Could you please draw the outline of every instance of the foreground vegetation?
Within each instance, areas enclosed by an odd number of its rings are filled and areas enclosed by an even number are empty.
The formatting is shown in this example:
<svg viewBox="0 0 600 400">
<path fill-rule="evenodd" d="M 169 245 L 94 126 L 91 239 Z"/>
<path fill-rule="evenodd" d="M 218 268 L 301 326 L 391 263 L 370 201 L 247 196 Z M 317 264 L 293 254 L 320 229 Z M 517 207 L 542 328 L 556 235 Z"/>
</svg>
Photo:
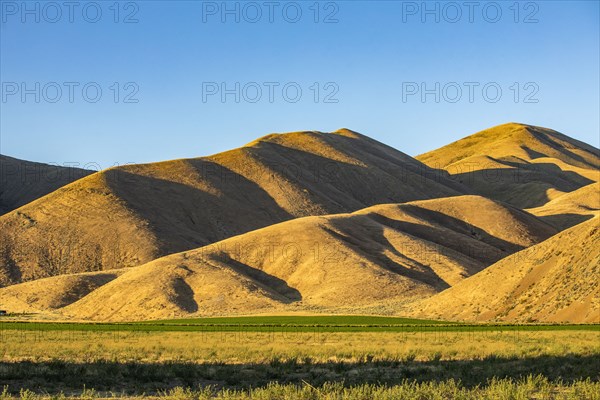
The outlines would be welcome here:
<svg viewBox="0 0 600 400">
<path fill-rule="evenodd" d="M 507 398 L 596 398 L 600 376 L 600 338 L 597 331 L 548 331 L 410 332 L 327 332 L 315 331 L 279 332 L 119 331 L 50 331 L 4 330 L 0 339 L 0 382 L 6 386 L 5 396 L 61 395 L 89 397 L 93 388 L 95 396 L 133 396 L 148 395 L 175 398 L 270 398 L 308 399 L 319 398 L 423 398 Z"/>
<path fill-rule="evenodd" d="M 284 361 L 310 359 L 316 362 L 340 361 L 345 362 L 358 362 L 363 360 L 380 361 L 471 360 L 489 357 L 520 358 L 533 358 L 542 356 L 591 355 L 600 353 L 600 333 L 596 331 L 511 331 L 499 330 L 465 332 L 441 331 L 370 332 L 329 332 L 316 329 L 312 331 L 281 331 L 259 332 L 241 330 L 237 331 L 194 331 L 186 332 L 134 331 L 60 331 L 0 330 L 0 361 L 50 361 L 55 360 L 69 362 L 112 361 L 142 363 L 152 363 L 174 361 L 178 362 L 239 364 L 244 363 L 268 363 L 275 359 Z"/>
<path fill-rule="evenodd" d="M 197 399 L 255 399 L 259 400 L 282 399 L 316 400 L 329 399 L 377 400 L 451 399 L 474 400 L 487 399 L 491 400 L 506 399 L 546 399 L 575 400 L 586 399 L 595 400 L 600 398 L 600 384 L 589 380 L 578 381 L 571 384 L 554 383 L 542 376 L 530 376 L 516 381 L 511 379 L 494 380 L 480 387 L 468 388 L 453 380 L 438 382 L 417 383 L 408 381 L 403 384 L 389 387 L 382 385 L 363 385 L 347 387 L 339 383 L 329 383 L 317 388 L 309 384 L 297 385 L 289 384 L 285 385 L 274 383 L 262 388 L 243 390 L 218 389 L 210 387 L 198 390 L 179 387 L 164 391 L 153 397 L 176 400 Z M 5 400 L 16 398 L 28 399 L 67 398 L 64 393 L 53 396 L 40 395 L 25 389 L 17 395 L 11 395 L 6 389 L 0 399 Z M 92 399 L 102 397 L 95 390 L 87 390 L 74 397 L 81 399 Z M 121 397 L 120 393 L 111 393 L 109 397 Z"/>
</svg>

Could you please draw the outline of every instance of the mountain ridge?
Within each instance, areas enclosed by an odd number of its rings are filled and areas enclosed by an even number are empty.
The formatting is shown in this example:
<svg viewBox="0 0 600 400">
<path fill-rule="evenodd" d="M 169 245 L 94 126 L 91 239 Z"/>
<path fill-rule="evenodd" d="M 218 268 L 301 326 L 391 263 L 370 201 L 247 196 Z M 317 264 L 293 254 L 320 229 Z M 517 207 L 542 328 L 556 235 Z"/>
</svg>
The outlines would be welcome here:
<svg viewBox="0 0 600 400">
<path fill-rule="evenodd" d="M 114 167 L 77 180 L 0 217 L 0 304 L 9 309 L 82 320 L 124 320 L 273 312 L 421 313 L 428 318 L 522 321 L 587 321 L 595 314 L 596 301 L 583 277 L 592 276 L 598 258 L 596 226 L 600 209 L 600 158 L 598 149 L 547 128 L 512 123 L 490 128 L 415 158 L 348 128 L 330 132 L 306 131 L 264 135 L 238 148 L 208 156 Z M 565 292 L 574 291 L 575 307 L 565 303 Z M 578 247 L 591 249 L 582 255 Z M 563 293 L 554 297 L 553 287 Z"/>
<path fill-rule="evenodd" d="M 202 246 L 239 234 L 293 218 L 353 211 L 376 204 L 469 194 L 471 190 L 443 176 L 405 154 L 365 136 L 347 130 L 336 133 L 300 132 L 264 137 L 253 144 L 205 157 L 120 166 L 101 171 L 65 186 L 0 218 L 0 232 L 9 237 L 0 238 L 0 244 L 5 243 L 5 271 L 0 271 L 0 282 L 11 283 L 52 275 L 139 265 L 164 255 Z M 74 250 L 69 260 L 62 257 L 58 242 L 67 240 Z"/>
<path fill-rule="evenodd" d="M 0 215 L 7 213 L 46 195 L 63 186 L 93 173 L 94 171 L 73 167 L 68 167 L 23 160 L 0 154 Z"/>
<path fill-rule="evenodd" d="M 538 207 L 559 196 L 600 180 L 600 151 L 592 146 L 551 129 L 516 123 L 509 123 L 487 129 L 458 140 L 440 148 L 420 155 L 415 158 L 434 168 L 447 170 L 454 179 L 470 187 L 477 193 L 488 197 L 507 202 L 520 208 L 531 208 Z"/>
</svg>

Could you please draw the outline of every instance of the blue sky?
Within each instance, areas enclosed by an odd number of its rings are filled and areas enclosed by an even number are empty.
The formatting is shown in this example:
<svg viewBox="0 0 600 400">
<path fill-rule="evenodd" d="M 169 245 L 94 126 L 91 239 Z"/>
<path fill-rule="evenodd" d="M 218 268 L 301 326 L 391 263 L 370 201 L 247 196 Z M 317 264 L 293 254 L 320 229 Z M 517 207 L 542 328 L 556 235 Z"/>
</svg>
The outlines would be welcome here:
<svg viewBox="0 0 600 400">
<path fill-rule="evenodd" d="M 304 2 L 227 2 L 229 13 L 223 13 L 223 2 L 171 1 L 105 2 L 77 2 L 71 11 L 59 2 L 28 2 L 25 11 L 22 2 L 1 1 L 0 71 L 2 84 L 0 153 L 15 157 L 51 163 L 94 163 L 103 168 L 118 164 L 207 155 L 242 145 L 268 133 L 304 130 L 330 131 L 347 126 L 414 156 L 480 130 L 503 122 L 515 121 L 550 127 L 599 147 L 599 72 L 599 1 L 584 1 L 496 2 L 477 2 L 471 11 L 463 2 L 428 2 L 429 15 L 421 2 L 372 1 Z M 222 84 L 232 92 L 221 98 Z M 421 98 L 422 85 L 431 92 Z"/>
</svg>

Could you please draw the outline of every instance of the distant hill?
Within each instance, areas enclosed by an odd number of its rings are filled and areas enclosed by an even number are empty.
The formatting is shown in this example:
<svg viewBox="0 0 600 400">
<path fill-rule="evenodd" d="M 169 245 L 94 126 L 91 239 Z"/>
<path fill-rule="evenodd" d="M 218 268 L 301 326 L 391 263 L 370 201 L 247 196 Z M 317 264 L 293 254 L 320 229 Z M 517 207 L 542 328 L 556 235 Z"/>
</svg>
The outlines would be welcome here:
<svg viewBox="0 0 600 400">
<path fill-rule="evenodd" d="M 399 303 L 416 298 L 427 297 L 458 283 L 511 253 L 540 242 L 555 233 L 555 229 L 527 213 L 479 196 L 461 196 L 448 198 L 372 206 L 353 213 L 301 218 L 260 229 L 197 249 L 164 257 L 114 276 L 103 285 L 90 291 L 87 282 L 92 278 L 90 274 L 62 276 L 16 285 L 0 290 L 0 304 L 12 311 L 25 310 L 21 300 L 32 292 L 44 293 L 35 289 L 38 285 L 58 287 L 83 287 L 80 294 L 58 302 L 53 292 L 47 292 L 54 304 L 73 303 L 57 311 L 77 319 L 112 320 L 133 320 L 195 315 L 216 315 L 297 310 L 319 310 L 356 312 L 367 308 L 391 311 Z M 43 311 L 53 309 L 41 294 L 34 303 Z"/>
<path fill-rule="evenodd" d="M 143 264 L 161 256 L 203 246 L 226 238 L 297 217 L 354 211 L 371 205 L 461 195 L 472 191 L 401 152 L 358 133 L 343 129 L 332 133 L 306 132 L 268 135 L 240 148 L 207 157 L 117 167 L 90 175 L 1 217 L 0 226 L 0 266 L 0 285 L 63 274 L 119 268 Z"/>
<path fill-rule="evenodd" d="M 452 320 L 483 321 L 497 320 L 515 322 L 547 322 L 600 323 L 600 216 L 589 220 L 560 233 L 543 242 L 503 259 L 479 273 L 428 299 L 412 306 L 412 314 L 422 316 Z"/>
<path fill-rule="evenodd" d="M 593 183 L 572 192 L 560 196 L 540 207 L 528 209 L 528 211 L 561 230 L 566 229 L 600 214 L 600 183 Z"/>
<path fill-rule="evenodd" d="M 65 167 L 22 160 L 10 157 L 4 155 L 0 155 L 0 215 L 4 214 L 33 201 L 52 192 L 57 189 L 70 183 L 93 173 L 94 171 L 71 167 Z"/>
<path fill-rule="evenodd" d="M 550 129 L 515 123 L 509 123 L 482 131 L 440 148 L 421 155 L 416 158 L 431 167 L 443 169 L 449 172 L 457 182 L 467 185 L 481 195 L 506 202 L 520 208 L 539 207 L 565 193 L 573 191 L 600 180 L 600 150 L 587 144 Z"/>
</svg>

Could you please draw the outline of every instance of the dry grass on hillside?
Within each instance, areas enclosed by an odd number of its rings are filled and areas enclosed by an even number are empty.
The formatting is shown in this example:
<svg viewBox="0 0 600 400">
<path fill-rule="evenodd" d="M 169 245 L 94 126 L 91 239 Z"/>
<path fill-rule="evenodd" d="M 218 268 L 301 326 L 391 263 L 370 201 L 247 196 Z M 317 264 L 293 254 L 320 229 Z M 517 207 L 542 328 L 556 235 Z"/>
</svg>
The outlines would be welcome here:
<svg viewBox="0 0 600 400">
<path fill-rule="evenodd" d="M 80 299 L 99 287 L 115 279 L 127 270 L 122 269 L 103 272 L 95 272 L 65 275 L 41 279 L 0 289 L 0 308 L 16 313 L 36 313 L 50 311 L 61 308 Z"/>
<path fill-rule="evenodd" d="M 79 319 L 114 320 L 135 320 L 194 315 L 215 315 L 302 310 L 329 311 L 342 309 L 357 313 L 376 306 L 388 313 L 393 312 L 398 302 L 429 296 L 457 283 L 510 254 L 542 241 L 555 233 L 555 229 L 527 213 L 479 196 L 459 197 L 374 206 L 349 214 L 301 218 L 254 231 L 207 246 L 165 257 L 132 269 L 60 311 L 64 315 Z M 14 292 L 23 284 L 10 287 Z"/>
<path fill-rule="evenodd" d="M 440 148 L 415 157 L 432 168 L 441 168 L 449 172 L 455 180 L 472 188 L 479 194 L 495 199 L 504 201 L 521 208 L 538 207 L 559 196 L 600 180 L 600 150 L 594 147 L 547 128 L 513 123 L 509 123 L 490 128 L 467 137 Z"/>
<path fill-rule="evenodd" d="M 476 275 L 429 299 L 419 302 L 412 306 L 412 315 L 416 316 L 454 320 L 483 321 L 496 320 L 516 322 L 529 322 L 536 321 L 547 322 L 600 323 L 600 217 L 596 217 L 558 234 L 543 242 L 505 258 Z"/>
<path fill-rule="evenodd" d="M 592 218 L 600 213 L 600 183 L 594 183 L 577 190 L 558 197 L 543 206 L 526 210 L 539 217 L 546 222 L 562 230 L 566 229 L 587 220 Z"/>
<path fill-rule="evenodd" d="M 426 165 L 386 145 L 344 128 L 333 133 L 303 132 L 267 135 L 242 147 L 207 157 L 119 167 L 87 176 L 0 217 L 0 288 L 0 306 L 11 311 L 32 311 L 78 319 L 109 320 L 135 320 L 183 316 L 286 312 L 398 313 L 405 309 L 407 303 L 443 292 L 415 311 L 451 318 L 562 321 L 593 321 L 598 302 L 589 284 L 599 262 L 596 230 L 586 231 L 599 217 L 542 243 L 555 233 L 597 215 L 600 208 L 599 150 L 550 129 L 512 123 L 482 131 L 419 157 Z M 507 204 L 529 208 L 530 214 Z"/>
<path fill-rule="evenodd" d="M 116 167 L 81 179 L 0 218 L 0 263 L 4 267 L 0 272 L 0 285 L 14 283 L 59 274 L 117 268 L 139 265 L 165 255 L 199 247 L 256 229 L 298 217 L 353 211 L 376 204 L 461 195 L 471 190 L 443 176 L 403 153 L 360 134 L 346 130 L 331 133 L 305 132 L 266 136 L 238 149 L 207 157 Z M 69 248 L 69 255 L 64 257 L 65 239 Z"/>
<path fill-rule="evenodd" d="M 76 180 L 84 177 L 95 172 L 79 168 L 45 164 L 17 159 L 0 154 L 0 215 L 4 214 L 22 206 L 50 193 L 55 190 Z"/>
</svg>

